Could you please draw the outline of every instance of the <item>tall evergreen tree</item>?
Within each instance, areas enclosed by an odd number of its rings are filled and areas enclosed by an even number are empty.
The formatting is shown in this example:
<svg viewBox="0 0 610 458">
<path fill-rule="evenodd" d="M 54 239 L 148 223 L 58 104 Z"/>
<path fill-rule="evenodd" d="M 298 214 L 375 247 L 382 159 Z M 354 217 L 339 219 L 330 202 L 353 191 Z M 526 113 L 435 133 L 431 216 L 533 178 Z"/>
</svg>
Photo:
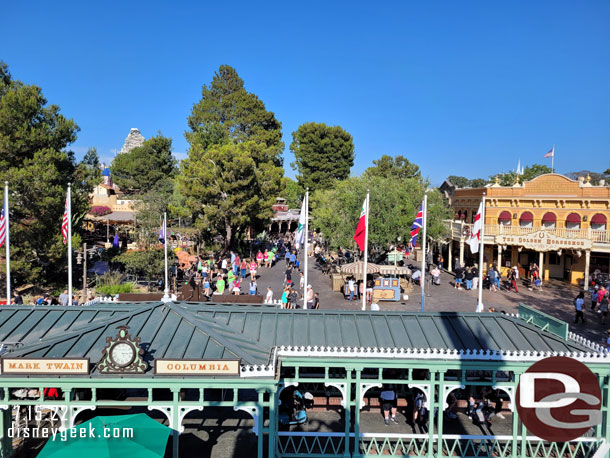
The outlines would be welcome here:
<svg viewBox="0 0 610 458">
<path fill-rule="evenodd" d="M 77 165 L 73 153 L 64 149 L 75 140 L 79 128 L 73 120 L 65 118 L 57 105 L 48 105 L 39 87 L 25 84 L 12 78 L 5 63 L 0 62 L 0 182 L 9 181 L 10 197 L 10 207 L 11 265 L 14 284 L 18 285 L 27 282 L 42 284 L 64 278 L 67 259 L 60 231 L 68 183 L 72 183 L 73 234 L 77 234 L 80 229 L 79 223 L 89 209 L 88 197 L 93 184 L 86 172 L 84 164 Z M 4 263 L 0 263 L 0 268 L 4 269 Z"/>
<path fill-rule="evenodd" d="M 354 149 L 352 136 L 339 126 L 328 126 L 323 123 L 304 123 L 293 134 L 293 139 L 290 148 L 295 157 L 295 162 L 290 165 L 297 171 L 297 181 L 302 189 L 308 188 L 313 191 L 330 187 L 337 180 L 343 180 L 348 178 L 354 159 Z"/>
<path fill-rule="evenodd" d="M 281 124 L 257 96 L 246 91 L 243 81 L 232 67 L 223 64 L 216 73 L 210 85 L 203 85 L 201 100 L 194 105 L 188 120 L 189 130 L 185 135 L 190 144 L 189 157 L 181 163 L 181 174 L 178 178 L 179 191 L 184 197 L 195 218 L 195 223 L 207 237 L 222 235 L 225 240 L 225 247 L 229 247 L 236 235 L 243 234 L 251 226 L 260 228 L 266 224 L 272 215 L 271 207 L 280 190 L 283 173 L 281 153 L 284 145 L 281 140 Z"/>
</svg>

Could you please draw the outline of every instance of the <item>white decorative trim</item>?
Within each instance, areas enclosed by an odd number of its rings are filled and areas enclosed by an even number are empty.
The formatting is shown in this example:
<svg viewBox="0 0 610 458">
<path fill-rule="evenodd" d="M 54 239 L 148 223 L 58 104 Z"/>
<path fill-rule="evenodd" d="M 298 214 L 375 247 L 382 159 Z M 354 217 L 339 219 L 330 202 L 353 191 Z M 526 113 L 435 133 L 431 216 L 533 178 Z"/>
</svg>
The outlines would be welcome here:
<svg viewBox="0 0 610 458">
<path fill-rule="evenodd" d="M 361 383 L 360 386 L 360 396 L 359 409 L 361 409 L 365 406 L 364 399 L 365 393 L 370 389 L 374 387 L 382 388 L 382 383 L 378 382 L 373 382 L 375 383 Z"/>
<path fill-rule="evenodd" d="M 442 392 L 443 406 L 444 404 L 443 410 L 449 407 L 447 400 L 448 394 L 457 389 L 464 389 L 465 387 L 464 385 L 458 384 L 445 384 L 444 383 Z"/>
<path fill-rule="evenodd" d="M 0 410 L 4 410 L 9 409 L 9 405 L 0 405 Z"/>
<path fill-rule="evenodd" d="M 182 423 L 185 416 L 189 413 L 196 410 L 198 411 L 202 411 L 203 410 L 203 406 L 195 406 L 193 407 L 179 407 L 178 412 L 178 429 L 177 429 L 179 433 L 183 433 L 185 430 L 185 428 Z"/>
<path fill-rule="evenodd" d="M 258 425 L 259 411 L 259 407 L 257 406 L 251 406 L 237 405 L 233 407 L 234 411 L 236 411 L 240 410 L 245 412 L 251 415 L 254 420 L 254 426 L 252 430 L 254 434 L 258 436 Z"/>
<path fill-rule="evenodd" d="M 70 406 L 70 410 L 71 412 L 69 420 L 69 428 L 75 427 L 74 426 L 74 424 L 76 416 L 83 411 L 88 410 L 96 410 L 96 405 L 90 404 L 92 405 L 86 405 Z"/>
<path fill-rule="evenodd" d="M 514 386 L 498 385 L 494 385 L 493 384 L 492 389 L 496 389 L 505 391 L 508 394 L 509 398 L 509 408 L 513 413 L 514 411 L 514 405 L 515 407 L 514 398 L 515 394 L 514 390 Z"/>
<path fill-rule="evenodd" d="M 426 404 L 427 402 L 428 409 L 431 405 L 430 386 L 429 384 L 409 384 L 409 387 L 413 388 L 417 388 L 423 392 L 425 399 Z"/>
<path fill-rule="evenodd" d="M 610 353 L 610 348 L 603 346 L 573 332 L 568 332 L 568 338 L 601 354 L 606 354 Z"/>
<path fill-rule="evenodd" d="M 168 406 L 164 405 L 155 405 L 151 406 L 148 406 L 148 411 L 157 410 L 164 414 L 168 419 L 169 427 L 171 429 L 176 429 L 174 424 L 173 423 L 173 406 L 169 405 Z"/>
<path fill-rule="evenodd" d="M 340 405 L 345 408 L 346 406 L 346 392 L 345 394 L 346 387 L 346 383 L 325 382 L 325 386 L 328 387 L 328 386 L 332 386 L 338 389 L 341 394 L 342 398 Z"/>
</svg>

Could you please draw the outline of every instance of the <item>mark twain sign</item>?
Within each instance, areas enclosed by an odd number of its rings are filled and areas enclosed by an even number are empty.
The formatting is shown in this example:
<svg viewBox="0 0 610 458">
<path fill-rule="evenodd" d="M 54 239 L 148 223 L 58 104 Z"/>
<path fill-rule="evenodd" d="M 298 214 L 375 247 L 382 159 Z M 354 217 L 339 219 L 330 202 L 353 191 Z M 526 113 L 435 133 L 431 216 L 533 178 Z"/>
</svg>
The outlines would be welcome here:
<svg viewBox="0 0 610 458">
<path fill-rule="evenodd" d="M 590 250 L 592 247 L 592 241 L 587 239 L 583 239 L 561 238 L 545 231 L 539 231 L 524 235 L 500 235 L 496 236 L 496 243 L 500 245 L 509 245 L 520 246 L 540 252 L 555 251 L 561 249 Z"/>
</svg>

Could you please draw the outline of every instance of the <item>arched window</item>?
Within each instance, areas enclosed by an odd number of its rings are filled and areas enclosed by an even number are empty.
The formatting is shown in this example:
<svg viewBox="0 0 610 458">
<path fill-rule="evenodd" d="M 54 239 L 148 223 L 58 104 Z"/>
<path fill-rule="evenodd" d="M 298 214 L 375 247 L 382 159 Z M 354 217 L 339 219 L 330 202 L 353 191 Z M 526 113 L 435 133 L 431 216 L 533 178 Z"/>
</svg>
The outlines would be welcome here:
<svg viewBox="0 0 610 458">
<path fill-rule="evenodd" d="M 543 215 L 542 222 L 542 226 L 549 229 L 555 229 L 556 227 L 556 216 L 554 213 L 548 212 Z"/>
<path fill-rule="evenodd" d="M 591 229 L 594 230 L 598 230 L 602 231 L 606 230 L 606 228 L 607 220 L 605 215 L 599 213 L 594 215 L 591 219 Z"/>
<path fill-rule="evenodd" d="M 580 228 L 581 218 L 577 213 L 571 213 L 567 216 L 566 221 L 566 228 L 569 229 L 578 229 Z"/>
<path fill-rule="evenodd" d="M 519 222 L 520 227 L 533 227 L 533 215 L 531 212 L 527 211 L 522 213 L 520 217 Z"/>
<path fill-rule="evenodd" d="M 498 218 L 498 224 L 507 226 L 511 224 L 511 216 L 510 212 L 506 211 L 502 211 Z"/>
</svg>

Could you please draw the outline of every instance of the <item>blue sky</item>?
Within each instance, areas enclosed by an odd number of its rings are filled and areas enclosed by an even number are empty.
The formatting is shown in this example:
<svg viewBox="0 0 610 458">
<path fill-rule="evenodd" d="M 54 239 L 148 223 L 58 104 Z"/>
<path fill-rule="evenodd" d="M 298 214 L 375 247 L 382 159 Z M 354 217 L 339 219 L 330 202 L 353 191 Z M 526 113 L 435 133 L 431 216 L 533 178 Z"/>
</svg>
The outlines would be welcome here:
<svg viewBox="0 0 610 458">
<path fill-rule="evenodd" d="M 541 156 L 556 144 L 556 170 L 562 172 L 586 169 L 602 171 L 610 167 L 610 1 L 426 1 L 385 2 L 223 2 L 111 1 L 7 2 L 0 17 L 2 36 L 0 59 L 8 63 L 14 78 L 41 86 L 46 97 L 82 127 L 73 149 L 79 157 L 92 145 L 108 160 L 121 146 L 131 127 L 138 127 L 147 139 L 159 131 L 172 138 L 177 157 L 184 157 L 189 147 L 183 136 L 192 105 L 200 99 L 202 84 L 209 83 L 220 64 L 235 66 L 249 91 L 256 93 L 283 124 L 286 173 L 292 177 L 291 134 L 301 123 L 313 121 L 342 126 L 354 136 L 356 155 L 352 174 L 359 174 L 382 154 L 403 155 L 418 164 L 435 185 L 451 174 L 478 177 L 516 168 L 518 158 L 524 164 L 551 162 Z"/>
</svg>

